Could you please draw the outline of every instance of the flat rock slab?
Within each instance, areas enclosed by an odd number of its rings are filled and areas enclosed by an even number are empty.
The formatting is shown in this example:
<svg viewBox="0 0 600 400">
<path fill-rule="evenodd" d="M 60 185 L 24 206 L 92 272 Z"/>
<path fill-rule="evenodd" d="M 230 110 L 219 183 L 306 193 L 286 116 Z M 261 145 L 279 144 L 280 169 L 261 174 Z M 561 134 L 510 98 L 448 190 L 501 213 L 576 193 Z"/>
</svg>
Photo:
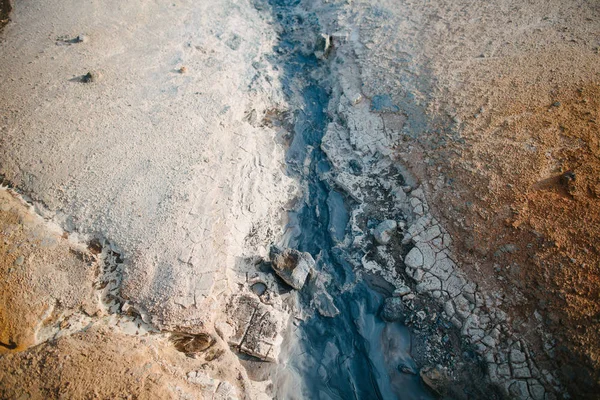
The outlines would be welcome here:
<svg viewBox="0 0 600 400">
<path fill-rule="evenodd" d="M 287 318 L 285 314 L 271 306 L 264 304 L 254 295 L 246 294 L 242 295 L 233 296 L 227 307 L 227 314 L 230 325 L 233 327 L 233 335 L 227 339 L 230 346 L 234 346 L 241 352 L 262 359 L 260 360 L 275 362 L 279 354 L 279 347 L 283 340 L 280 333 L 284 326 Z"/>
</svg>

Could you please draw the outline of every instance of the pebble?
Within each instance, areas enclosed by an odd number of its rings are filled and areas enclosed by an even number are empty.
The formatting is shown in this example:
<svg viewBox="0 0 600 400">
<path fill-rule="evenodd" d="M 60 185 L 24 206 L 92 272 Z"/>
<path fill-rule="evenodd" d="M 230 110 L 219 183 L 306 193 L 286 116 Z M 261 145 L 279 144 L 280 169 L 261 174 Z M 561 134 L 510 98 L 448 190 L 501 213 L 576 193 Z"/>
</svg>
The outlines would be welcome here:
<svg viewBox="0 0 600 400">
<path fill-rule="evenodd" d="M 400 286 L 400 287 L 396 289 L 393 293 L 393 296 L 396 297 L 401 297 L 411 293 L 411 289 L 407 286 Z"/>
<path fill-rule="evenodd" d="M 396 297 L 385 298 L 384 304 L 381 315 L 384 320 L 389 321 L 397 321 L 404 322 L 406 310 L 401 298 Z"/>
<path fill-rule="evenodd" d="M 97 82 L 101 80 L 102 79 L 102 75 L 100 72 L 96 71 L 90 71 L 85 75 L 83 76 L 82 81 L 85 83 Z"/>
<path fill-rule="evenodd" d="M 14 260 L 14 265 L 17 266 L 21 266 L 24 262 L 24 256 L 20 255 L 22 256 L 17 257 L 15 261 Z"/>
</svg>

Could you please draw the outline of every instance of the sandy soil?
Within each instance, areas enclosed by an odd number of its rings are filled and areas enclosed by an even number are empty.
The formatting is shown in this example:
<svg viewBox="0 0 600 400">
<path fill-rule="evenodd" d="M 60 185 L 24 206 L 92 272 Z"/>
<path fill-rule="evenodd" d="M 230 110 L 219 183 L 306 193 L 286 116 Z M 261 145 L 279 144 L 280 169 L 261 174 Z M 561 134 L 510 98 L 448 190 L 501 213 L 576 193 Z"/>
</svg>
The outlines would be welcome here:
<svg viewBox="0 0 600 400">
<path fill-rule="evenodd" d="M 100 310 L 98 299 L 93 292 L 92 285 L 98 273 L 98 265 L 85 248 L 71 244 L 61 233 L 60 229 L 49 230 L 45 221 L 29 211 L 29 207 L 8 191 L 0 189 L 0 230 L 2 237 L 0 244 L 0 273 L 2 277 L 0 301 L 0 354 L 11 350 L 18 351 L 23 350 L 44 340 L 43 328 L 51 324 L 65 312 L 81 312 L 91 316 L 97 314 Z"/>
<path fill-rule="evenodd" d="M 87 399 L 228 399 L 225 385 L 219 390 L 220 381 L 208 378 L 201 380 L 189 378 L 198 371 L 203 371 L 202 363 L 186 356 L 156 337 L 142 338 L 126 335 L 104 327 L 93 327 L 91 329 L 44 344 L 27 351 L 8 355 L 0 360 L 2 371 L 0 378 L 0 397 L 8 399 L 45 399 L 54 398 Z"/>
</svg>

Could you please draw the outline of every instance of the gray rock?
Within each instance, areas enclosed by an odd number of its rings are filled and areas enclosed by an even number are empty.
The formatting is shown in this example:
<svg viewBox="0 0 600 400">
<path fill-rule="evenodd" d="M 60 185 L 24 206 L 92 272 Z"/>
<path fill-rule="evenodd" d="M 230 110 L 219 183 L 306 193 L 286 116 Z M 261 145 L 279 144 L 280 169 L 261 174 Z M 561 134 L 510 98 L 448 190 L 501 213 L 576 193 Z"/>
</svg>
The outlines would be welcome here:
<svg viewBox="0 0 600 400">
<path fill-rule="evenodd" d="M 436 258 L 436 254 L 433 248 L 427 243 L 418 243 L 417 246 L 421 253 L 423 257 L 423 269 L 428 270 L 435 264 Z"/>
<path fill-rule="evenodd" d="M 451 300 L 449 300 L 445 302 L 444 307 L 444 311 L 445 311 L 448 318 L 452 318 L 454 316 L 455 312 L 454 307 Z"/>
<path fill-rule="evenodd" d="M 222 380 L 217 388 L 213 397 L 213 400 L 237 400 L 236 390 L 234 386 L 230 383 Z"/>
<path fill-rule="evenodd" d="M 333 317 L 339 314 L 339 310 L 335 305 L 333 298 L 328 292 L 325 285 L 329 277 L 323 272 L 311 274 L 307 288 L 313 299 L 313 303 L 320 314 L 325 317 Z"/>
<path fill-rule="evenodd" d="M 404 304 L 400 298 L 396 297 L 390 297 L 385 299 L 383 308 L 381 314 L 382 318 L 387 321 L 396 321 L 403 322 L 405 318 L 406 309 Z"/>
<path fill-rule="evenodd" d="M 282 251 L 272 248 L 271 253 L 273 270 L 288 284 L 295 289 L 299 290 L 303 287 L 310 270 L 314 268 L 315 262 L 313 258 L 310 254 L 305 252 L 303 253 L 293 249 L 286 249 Z"/>
<path fill-rule="evenodd" d="M 90 71 L 81 78 L 82 82 L 87 83 L 91 83 L 100 81 L 103 77 L 102 73 L 98 71 Z"/>
<path fill-rule="evenodd" d="M 543 400 L 545 397 L 545 390 L 543 386 L 536 380 L 529 380 L 528 384 L 529 388 L 529 391 L 531 395 L 534 400 Z"/>
<path fill-rule="evenodd" d="M 446 371 L 442 369 L 438 366 L 434 367 L 425 367 L 421 369 L 420 374 L 421 378 L 425 384 L 437 394 L 439 395 L 444 392 L 444 388 L 448 385 L 448 377 Z"/>
<path fill-rule="evenodd" d="M 373 234 L 377 242 L 384 245 L 388 243 L 391 239 L 391 236 L 397 227 L 397 222 L 393 220 L 386 220 L 382 222 L 374 229 Z"/>
<path fill-rule="evenodd" d="M 471 311 L 471 305 L 467 299 L 461 295 L 458 295 L 454 300 L 454 307 L 457 314 L 464 319 L 468 317 L 470 315 Z"/>
<path fill-rule="evenodd" d="M 499 365 L 497 371 L 498 371 L 498 375 L 506 378 L 510 376 L 511 375 L 510 368 L 508 364 L 504 363 Z"/>
<path fill-rule="evenodd" d="M 85 43 L 89 41 L 89 37 L 83 34 L 79 34 L 74 40 L 75 43 Z"/>
<path fill-rule="evenodd" d="M 430 292 L 437 290 L 441 290 L 441 281 L 435 276 L 428 273 L 420 283 L 416 287 L 417 293 Z"/>
<path fill-rule="evenodd" d="M 513 376 L 516 378 L 530 378 L 532 377 L 531 372 L 527 366 L 524 366 L 520 368 L 514 368 L 513 371 Z"/>
<path fill-rule="evenodd" d="M 485 336 L 482 340 L 482 344 L 483 343 L 487 346 L 492 348 L 496 346 L 496 340 L 492 337 L 488 335 L 489 336 Z"/>
</svg>

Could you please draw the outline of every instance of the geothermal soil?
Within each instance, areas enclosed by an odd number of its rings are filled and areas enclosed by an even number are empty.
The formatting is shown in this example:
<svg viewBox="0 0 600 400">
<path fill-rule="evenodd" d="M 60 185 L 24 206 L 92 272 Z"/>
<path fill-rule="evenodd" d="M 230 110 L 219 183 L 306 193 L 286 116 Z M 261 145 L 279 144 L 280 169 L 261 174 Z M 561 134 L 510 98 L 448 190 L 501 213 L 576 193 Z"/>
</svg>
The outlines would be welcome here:
<svg viewBox="0 0 600 400">
<path fill-rule="evenodd" d="M 5 185 L 0 194 L 0 397 L 12 399 L 45 398 L 287 398 L 365 394 L 371 386 L 386 389 L 373 397 L 424 398 L 435 395 L 462 398 L 596 398 L 600 384 L 600 158 L 600 4 L 588 1 L 438 1 L 426 4 L 401 0 L 305 1 L 112 2 L 59 0 L 36 3 L 0 1 L 0 171 Z M 423 245 L 416 229 L 425 217 L 465 287 L 473 285 L 486 301 L 465 315 L 506 315 L 491 346 L 508 349 L 510 360 L 482 345 L 453 315 L 456 301 L 445 307 L 439 290 L 428 292 L 410 268 L 409 252 Z M 269 250 L 274 242 L 309 252 L 318 260 L 304 291 L 291 290 L 270 268 Z M 404 324 L 384 322 L 379 316 L 382 298 L 401 299 Z M 371 237 L 383 219 L 398 221 L 388 245 Z M 492 372 L 510 366 L 504 381 Z M 347 343 L 337 329 L 352 331 Z"/>
</svg>

